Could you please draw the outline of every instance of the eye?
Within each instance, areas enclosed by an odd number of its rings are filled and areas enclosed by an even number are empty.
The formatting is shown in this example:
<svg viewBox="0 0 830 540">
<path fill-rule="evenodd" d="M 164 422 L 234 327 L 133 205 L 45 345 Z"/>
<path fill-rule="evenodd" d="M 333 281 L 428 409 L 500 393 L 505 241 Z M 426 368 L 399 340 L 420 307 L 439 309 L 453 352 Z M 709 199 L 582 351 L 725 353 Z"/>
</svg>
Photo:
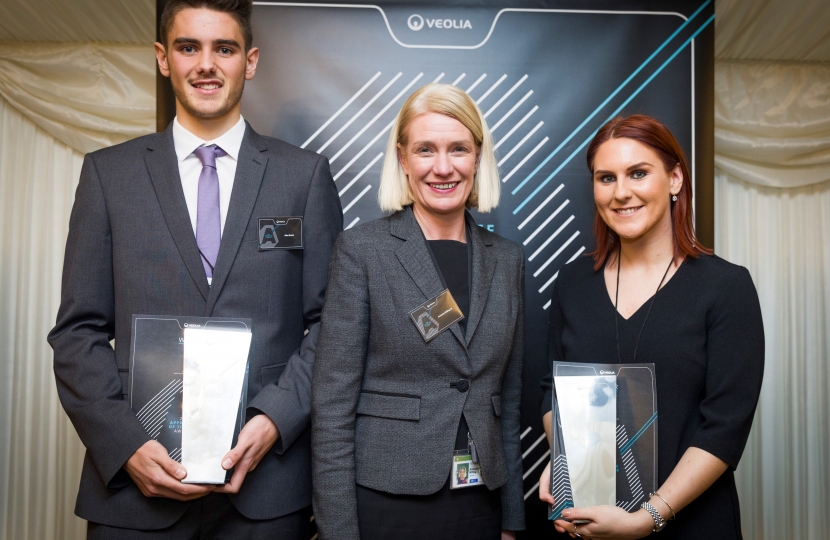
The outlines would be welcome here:
<svg viewBox="0 0 830 540">
<path fill-rule="evenodd" d="M 233 51 L 230 48 L 226 47 L 221 47 L 219 50 L 220 54 L 224 55 L 228 55 L 232 54 Z"/>
<path fill-rule="evenodd" d="M 647 172 L 646 172 L 642 170 L 637 170 L 633 172 L 632 171 L 631 178 L 634 179 L 641 179 L 647 176 Z"/>
<path fill-rule="evenodd" d="M 186 45 L 182 47 L 181 51 L 185 53 L 186 54 L 190 54 L 196 51 L 194 47 L 189 45 Z"/>
<path fill-rule="evenodd" d="M 598 181 L 605 184 L 615 182 L 616 178 L 612 175 L 603 175 L 599 177 L 598 176 Z"/>
<path fill-rule="evenodd" d="M 431 149 L 429 147 L 423 146 L 424 147 L 420 147 L 416 148 L 415 153 L 418 154 L 427 154 L 431 153 Z"/>
<path fill-rule="evenodd" d="M 452 149 L 454 150 L 451 151 L 458 153 L 468 153 L 469 151 L 469 149 L 467 147 L 463 146 L 458 146 Z"/>
</svg>

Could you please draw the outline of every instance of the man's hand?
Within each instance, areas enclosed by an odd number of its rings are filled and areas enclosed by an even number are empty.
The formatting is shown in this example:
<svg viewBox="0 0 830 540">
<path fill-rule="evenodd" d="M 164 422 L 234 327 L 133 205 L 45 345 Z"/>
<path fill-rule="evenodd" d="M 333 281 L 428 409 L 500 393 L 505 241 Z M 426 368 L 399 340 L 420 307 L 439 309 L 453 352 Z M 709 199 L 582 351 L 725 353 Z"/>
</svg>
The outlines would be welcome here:
<svg viewBox="0 0 830 540">
<path fill-rule="evenodd" d="M 237 445 L 223 458 L 222 467 L 226 470 L 236 467 L 229 483 L 218 488 L 215 492 L 233 494 L 238 493 L 248 472 L 253 471 L 264 456 L 272 447 L 279 438 L 279 430 L 272 420 L 265 414 L 259 414 L 248 421 L 239 434 Z"/>
<path fill-rule="evenodd" d="M 146 497 L 164 497 L 184 501 L 195 499 L 206 495 L 215 490 L 216 486 L 180 483 L 187 475 L 183 466 L 168 456 L 168 452 L 161 444 L 154 440 L 150 440 L 143 445 L 134 453 L 123 467 Z"/>
</svg>

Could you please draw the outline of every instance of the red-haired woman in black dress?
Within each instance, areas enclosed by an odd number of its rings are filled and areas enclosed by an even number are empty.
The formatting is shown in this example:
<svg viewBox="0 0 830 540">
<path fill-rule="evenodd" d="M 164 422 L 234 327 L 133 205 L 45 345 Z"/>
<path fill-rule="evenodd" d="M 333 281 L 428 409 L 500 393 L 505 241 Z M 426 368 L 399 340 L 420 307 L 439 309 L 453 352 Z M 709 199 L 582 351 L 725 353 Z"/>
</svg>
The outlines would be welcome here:
<svg viewBox="0 0 830 540">
<path fill-rule="evenodd" d="M 691 179 L 681 147 L 666 127 L 648 116 L 637 115 L 614 119 L 600 129 L 586 152 L 596 207 L 594 231 L 598 246 L 592 258 L 581 258 L 562 268 L 553 291 L 550 313 L 549 361 L 620 363 L 647 362 L 655 364 L 659 416 L 658 447 L 658 490 L 639 511 L 631 513 L 613 506 L 567 509 L 555 524 L 557 531 L 584 538 L 641 538 L 659 530 L 661 539 L 741 539 L 739 507 L 733 473 L 740 460 L 750 429 L 761 386 L 764 358 L 764 333 L 757 293 L 747 270 L 718 258 L 696 240 L 693 227 Z M 551 425 L 551 375 L 541 382 L 545 391 L 543 419 L 549 438 Z M 551 504 L 548 468 L 540 480 L 540 499 Z"/>
</svg>

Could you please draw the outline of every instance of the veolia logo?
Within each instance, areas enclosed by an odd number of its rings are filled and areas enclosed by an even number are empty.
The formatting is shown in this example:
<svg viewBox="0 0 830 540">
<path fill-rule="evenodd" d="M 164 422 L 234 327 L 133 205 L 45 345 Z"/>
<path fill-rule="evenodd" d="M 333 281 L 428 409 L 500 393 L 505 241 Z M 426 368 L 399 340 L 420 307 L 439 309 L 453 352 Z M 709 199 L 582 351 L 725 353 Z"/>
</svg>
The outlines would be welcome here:
<svg viewBox="0 0 830 540">
<path fill-rule="evenodd" d="M 423 17 L 417 14 L 412 14 L 408 19 L 408 25 L 411 30 L 415 31 L 419 31 L 424 25 L 424 21 Z"/>
<path fill-rule="evenodd" d="M 428 28 L 447 29 L 473 29 L 470 20 L 438 19 L 425 19 L 421 16 L 417 14 L 414 14 L 409 17 L 407 22 L 410 29 L 414 31 L 420 31 L 424 26 L 425 23 Z"/>
</svg>

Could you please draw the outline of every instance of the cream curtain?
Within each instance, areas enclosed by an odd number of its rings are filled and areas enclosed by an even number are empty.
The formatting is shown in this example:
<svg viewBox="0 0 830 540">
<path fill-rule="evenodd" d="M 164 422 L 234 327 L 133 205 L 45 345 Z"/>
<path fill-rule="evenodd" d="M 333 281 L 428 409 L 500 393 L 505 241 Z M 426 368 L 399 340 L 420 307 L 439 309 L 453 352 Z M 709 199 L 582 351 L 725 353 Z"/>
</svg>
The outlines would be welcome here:
<svg viewBox="0 0 830 540">
<path fill-rule="evenodd" d="M 0 96 L 29 119 L 61 142 L 82 153 L 119 143 L 153 131 L 155 127 L 155 59 L 152 47 L 133 45 L 110 46 L 97 44 L 12 44 L 0 44 Z"/>
<path fill-rule="evenodd" d="M 73 514 L 84 450 L 57 397 L 52 369 L 52 352 L 45 339 L 57 313 L 64 248 L 69 218 L 84 153 L 155 131 L 155 77 L 152 47 L 75 44 L 0 44 L 0 540 L 72 540 L 85 538 L 86 524 Z"/>
<path fill-rule="evenodd" d="M 830 356 L 830 136 L 830 67 L 814 64 L 720 62 L 716 68 L 716 253 L 750 270 L 760 296 L 766 335 L 766 370 L 760 401 L 747 448 L 736 475 L 740 494 L 744 537 L 753 540 L 825 540 L 830 530 Z"/>
</svg>

